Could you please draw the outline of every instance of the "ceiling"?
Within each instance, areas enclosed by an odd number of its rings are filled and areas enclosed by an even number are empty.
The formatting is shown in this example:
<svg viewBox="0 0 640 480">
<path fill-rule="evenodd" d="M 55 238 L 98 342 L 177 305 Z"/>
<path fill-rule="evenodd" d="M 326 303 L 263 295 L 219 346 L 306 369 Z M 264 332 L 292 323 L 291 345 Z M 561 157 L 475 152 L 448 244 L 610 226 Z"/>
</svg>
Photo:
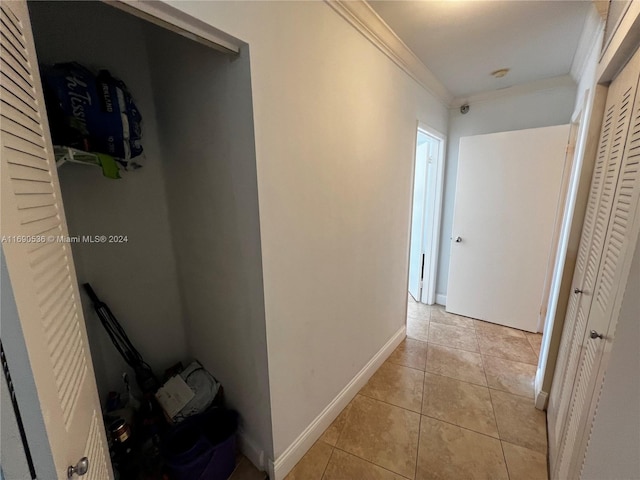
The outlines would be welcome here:
<svg viewBox="0 0 640 480">
<path fill-rule="evenodd" d="M 466 0 L 386 1 L 369 0 L 369 4 L 451 93 L 457 98 L 527 83 L 569 73 L 591 2 L 587 0 L 560 0 L 554 1 L 502 0 L 498 1 Z M 501 79 L 494 78 L 490 73 L 501 68 L 509 68 L 510 72 Z"/>
</svg>

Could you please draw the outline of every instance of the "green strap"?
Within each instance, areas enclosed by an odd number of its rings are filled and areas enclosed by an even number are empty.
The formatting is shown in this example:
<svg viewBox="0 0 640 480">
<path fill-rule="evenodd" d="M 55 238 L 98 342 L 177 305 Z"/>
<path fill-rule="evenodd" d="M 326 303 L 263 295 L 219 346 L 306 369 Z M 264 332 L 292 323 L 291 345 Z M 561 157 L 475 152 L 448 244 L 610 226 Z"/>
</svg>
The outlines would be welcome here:
<svg viewBox="0 0 640 480">
<path fill-rule="evenodd" d="M 119 169 L 118 165 L 113 157 L 109 155 L 105 154 L 98 153 L 96 154 L 100 161 L 103 171 L 103 175 L 108 178 L 115 179 L 119 179 L 121 178 Z"/>
</svg>

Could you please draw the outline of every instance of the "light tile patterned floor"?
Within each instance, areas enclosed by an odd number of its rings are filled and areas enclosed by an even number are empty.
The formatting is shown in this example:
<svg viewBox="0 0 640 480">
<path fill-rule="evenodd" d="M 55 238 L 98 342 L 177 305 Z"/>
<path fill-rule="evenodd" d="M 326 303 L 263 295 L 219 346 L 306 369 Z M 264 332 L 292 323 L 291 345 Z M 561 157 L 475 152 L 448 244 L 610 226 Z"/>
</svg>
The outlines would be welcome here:
<svg viewBox="0 0 640 480">
<path fill-rule="evenodd" d="M 409 299 L 407 337 L 290 473 L 285 480 L 327 480 L 476 479 L 547 480 L 547 442 L 545 413 L 533 407 L 533 384 L 542 336 L 447 313 L 441 306 L 429 307 Z"/>
</svg>

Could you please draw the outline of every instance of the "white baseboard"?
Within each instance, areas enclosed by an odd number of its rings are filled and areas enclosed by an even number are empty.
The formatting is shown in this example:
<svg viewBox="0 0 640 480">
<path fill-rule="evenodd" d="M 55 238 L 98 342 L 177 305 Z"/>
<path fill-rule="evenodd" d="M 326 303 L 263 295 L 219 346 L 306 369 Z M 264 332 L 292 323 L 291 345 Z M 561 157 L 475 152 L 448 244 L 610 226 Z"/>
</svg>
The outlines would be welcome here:
<svg viewBox="0 0 640 480">
<path fill-rule="evenodd" d="M 446 302 L 447 296 L 442 294 L 437 294 L 436 292 L 436 302 L 439 306 L 440 305 L 446 306 Z"/>
<path fill-rule="evenodd" d="M 402 326 L 386 343 L 349 383 L 310 424 L 286 450 L 273 462 L 269 462 L 268 471 L 271 480 L 282 480 L 287 475 L 330 425 L 340 413 L 356 395 L 369 379 L 402 341 L 406 336 L 406 326 Z"/>
<path fill-rule="evenodd" d="M 535 404 L 536 409 L 541 410 L 546 410 L 548 401 L 548 393 L 540 390 L 539 394 L 536 395 Z"/>
<path fill-rule="evenodd" d="M 239 429 L 237 433 L 237 438 L 238 448 L 243 455 L 256 467 L 261 470 L 267 470 L 268 466 L 265 460 L 265 452 L 251 439 L 248 436 L 242 429 Z"/>
<path fill-rule="evenodd" d="M 270 480 L 275 480 L 276 478 L 275 468 L 275 464 L 273 460 L 269 459 L 267 467 L 267 472 Z"/>
<path fill-rule="evenodd" d="M 536 373 L 534 384 L 535 400 L 535 408 L 539 410 L 546 410 L 548 402 L 548 392 L 542 391 L 542 377 L 541 372 L 539 367 Z"/>
</svg>

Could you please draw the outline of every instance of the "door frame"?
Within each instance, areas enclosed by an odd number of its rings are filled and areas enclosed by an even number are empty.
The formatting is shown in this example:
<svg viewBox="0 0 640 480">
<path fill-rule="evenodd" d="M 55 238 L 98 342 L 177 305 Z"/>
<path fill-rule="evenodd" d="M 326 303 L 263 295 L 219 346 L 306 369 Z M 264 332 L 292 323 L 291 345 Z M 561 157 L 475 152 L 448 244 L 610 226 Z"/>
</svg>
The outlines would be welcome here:
<svg viewBox="0 0 640 480">
<path fill-rule="evenodd" d="M 6 360 L 11 373 L 12 383 L 26 438 L 25 451 L 33 466 L 37 478 L 56 478 L 57 474 L 52 447 L 47 434 L 44 415 L 37 389 L 21 325 L 5 258 L 4 249 L 0 248 L 0 304 L 1 308 L 3 345 Z M 229 34 L 217 29 L 211 25 L 162 1 L 140 0 L 99 0 L 111 7 L 117 8 L 131 15 L 149 22 L 228 55 L 232 58 L 240 54 L 246 43 Z M 275 478 L 273 471 L 273 461 L 263 466 L 268 469 L 271 478 Z M 11 467 L 15 466 L 20 459 L 12 459 Z M 112 460 L 108 459 L 109 467 Z"/>
<path fill-rule="evenodd" d="M 211 25 L 172 6 L 164 1 L 148 0 L 101 0 L 102 2 L 142 19 L 221 52 L 234 56 L 240 53 L 243 43 L 231 35 L 216 28 Z"/>
<path fill-rule="evenodd" d="M 607 89 L 595 86 L 586 90 L 582 104 L 576 106 L 571 122 L 579 124 L 574 149 L 567 190 L 563 199 L 565 203 L 560 220 L 560 229 L 555 246 L 554 259 L 550 276 L 549 294 L 546 299 L 545 314 L 540 319 L 543 338 L 534 383 L 535 407 L 544 411 L 548 405 L 551 383 L 556 364 L 561 336 L 568 304 L 578 250 L 599 140 L 607 93 Z"/>
<path fill-rule="evenodd" d="M 417 147 L 418 135 L 422 133 L 438 141 L 439 145 L 438 153 L 434 159 L 436 176 L 435 181 L 435 188 L 427 188 L 425 213 L 426 222 L 423 223 L 423 230 L 432 232 L 429 241 L 430 246 L 425 252 L 425 259 L 423 273 L 423 284 L 419 301 L 432 306 L 436 300 L 436 290 L 437 268 L 438 262 L 444 186 L 444 171 L 446 148 L 446 135 L 439 131 L 420 121 L 417 121 L 412 163 L 412 173 L 411 177 L 412 183 L 409 207 L 410 216 L 409 235 L 409 247 L 407 251 L 407 266 L 410 261 L 410 243 L 412 227 L 413 199 L 415 180 Z M 407 291 L 408 283 L 409 268 L 407 267 Z"/>
</svg>

